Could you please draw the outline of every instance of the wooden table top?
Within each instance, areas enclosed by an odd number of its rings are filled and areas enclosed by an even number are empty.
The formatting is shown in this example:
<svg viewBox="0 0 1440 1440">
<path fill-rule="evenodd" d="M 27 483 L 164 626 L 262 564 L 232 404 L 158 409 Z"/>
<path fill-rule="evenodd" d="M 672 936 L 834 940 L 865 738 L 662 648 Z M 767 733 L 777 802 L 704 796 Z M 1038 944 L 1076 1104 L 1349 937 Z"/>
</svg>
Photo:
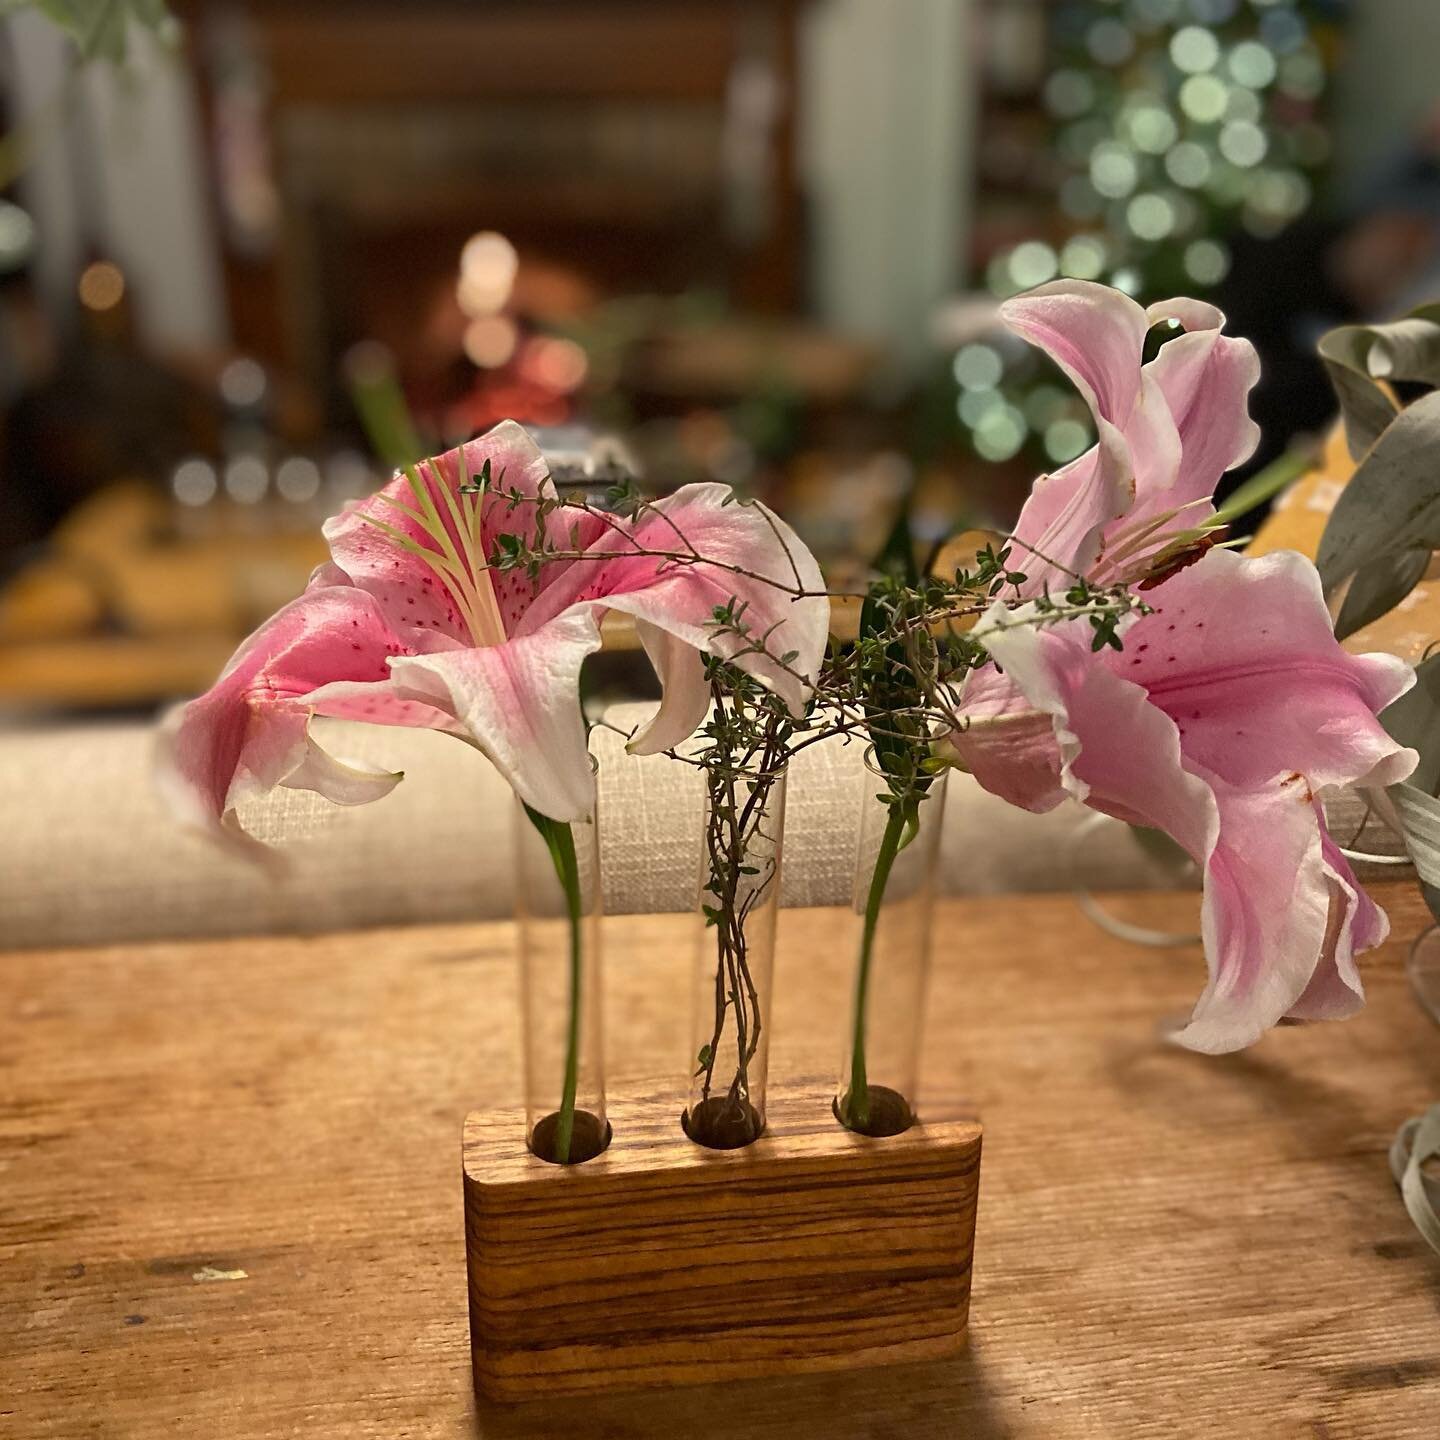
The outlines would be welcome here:
<svg viewBox="0 0 1440 1440">
<path fill-rule="evenodd" d="M 1346 1025 L 1280 1028 L 1246 1054 L 1211 1060 L 1164 1046 L 1155 1023 L 1194 1000 L 1202 966 L 1197 951 L 1147 952 L 1099 934 L 1064 897 L 992 898 L 943 905 L 926 1055 L 933 1084 L 964 1083 L 986 1122 L 970 1350 L 955 1362 L 476 1412 L 468 1365 L 459 1145 L 465 1110 L 514 1099 L 518 1048 L 511 926 L 495 924 L 332 936 L 0 954 L 0 1437 L 386 1437 L 725 1437 L 729 1440 L 926 1440 L 962 1436 L 1434 1436 L 1440 1428 L 1440 1266 L 1412 1230 L 1387 1172 L 1386 1149 L 1397 1124 L 1440 1096 L 1440 1036 L 1411 999 L 1401 968 L 1405 945 L 1423 922 L 1417 900 L 1387 895 L 1398 938 L 1365 968 L 1370 1008 Z M 612 1091 L 682 1055 L 691 928 L 676 916 L 608 920 Z M 846 965 L 833 911 L 785 912 L 771 1073 L 822 1073 L 839 1054 Z M 1194 897 L 1145 897 L 1147 919 L 1174 927 L 1193 917 Z"/>
</svg>

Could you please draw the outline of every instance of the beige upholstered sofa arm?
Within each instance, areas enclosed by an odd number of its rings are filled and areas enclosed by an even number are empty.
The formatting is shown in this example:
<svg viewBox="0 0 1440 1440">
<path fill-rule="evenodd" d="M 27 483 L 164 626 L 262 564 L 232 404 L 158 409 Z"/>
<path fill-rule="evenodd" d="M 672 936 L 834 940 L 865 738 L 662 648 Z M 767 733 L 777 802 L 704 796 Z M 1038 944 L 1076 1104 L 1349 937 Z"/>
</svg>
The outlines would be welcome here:
<svg viewBox="0 0 1440 1440">
<path fill-rule="evenodd" d="M 251 829 L 280 843 L 289 872 L 279 881 L 174 826 L 151 786 L 152 729 L 144 724 L 97 724 L 0 734 L 0 948 L 106 943 L 170 937 L 292 932 L 509 916 L 512 910 L 514 801 L 487 760 L 465 744 L 435 733 L 320 722 L 335 753 L 407 772 L 403 784 L 378 804 L 343 810 L 305 792 L 279 791 L 263 811 L 246 817 Z M 602 835 L 607 911 L 682 910 L 693 905 L 699 868 L 700 794 L 695 774 L 665 758 L 628 758 L 619 735 L 600 729 Z M 982 793 L 966 776 L 953 775 L 951 782 L 940 888 L 952 893 L 1065 888 L 1064 841 L 1084 814 L 1068 808 L 1046 817 L 1027 816 Z M 783 896 L 789 905 L 849 903 L 861 778 L 860 746 L 826 742 L 798 758 L 790 786 Z M 1120 886 L 1148 883 L 1141 854 L 1118 826 L 1086 856 L 1086 876 Z M 627 727 L 645 710 L 622 707 L 611 716 Z"/>
</svg>

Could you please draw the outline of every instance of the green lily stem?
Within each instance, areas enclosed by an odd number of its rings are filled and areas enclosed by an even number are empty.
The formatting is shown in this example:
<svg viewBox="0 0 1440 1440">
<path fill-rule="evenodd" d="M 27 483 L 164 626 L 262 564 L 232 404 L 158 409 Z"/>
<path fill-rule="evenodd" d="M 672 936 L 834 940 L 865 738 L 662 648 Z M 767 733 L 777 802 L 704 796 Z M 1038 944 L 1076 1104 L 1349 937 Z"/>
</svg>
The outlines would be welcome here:
<svg viewBox="0 0 1440 1440">
<path fill-rule="evenodd" d="M 569 924 L 569 970 L 568 1013 L 564 1078 L 555 1131 L 553 1160 L 561 1165 L 569 1163 L 574 1130 L 578 1083 L 582 1009 L 582 981 L 583 959 L 582 932 L 583 909 L 578 862 L 571 826 L 540 814 L 526 805 L 527 814 L 545 842 L 566 898 Z"/>
<path fill-rule="evenodd" d="M 854 1025 L 849 1087 L 844 1106 L 844 1118 L 850 1128 L 863 1132 L 870 1122 L 870 1101 L 866 1060 L 866 1033 L 868 998 L 874 946 L 880 913 L 891 870 L 902 843 L 906 826 L 906 815 L 901 805 L 891 805 L 887 822 L 879 847 L 867 896 L 860 950 L 857 965 L 854 1007 Z"/>
</svg>

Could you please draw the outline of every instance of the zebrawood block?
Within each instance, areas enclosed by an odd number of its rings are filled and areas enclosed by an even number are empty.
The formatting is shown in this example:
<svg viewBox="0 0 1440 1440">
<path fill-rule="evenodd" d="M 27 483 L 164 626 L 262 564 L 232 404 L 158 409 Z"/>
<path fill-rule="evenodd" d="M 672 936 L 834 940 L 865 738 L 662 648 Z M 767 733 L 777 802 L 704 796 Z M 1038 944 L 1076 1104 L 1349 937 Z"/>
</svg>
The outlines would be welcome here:
<svg viewBox="0 0 1440 1440">
<path fill-rule="evenodd" d="M 681 1099 L 664 1091 L 618 1101 L 609 1110 L 615 1138 L 604 1155 L 577 1167 L 560 1167 L 538 1160 L 525 1148 L 523 1116 L 514 1112 L 469 1115 L 464 1130 L 463 1160 L 472 1355 L 477 1392 L 496 1400 L 704 1382 L 930 1359 L 959 1351 L 966 1333 L 982 1132 L 974 1119 L 932 1120 L 880 1141 L 851 1134 L 835 1121 L 823 1086 L 772 1093 L 766 1135 L 745 1151 L 713 1152 L 690 1141 L 680 1128 Z"/>
</svg>

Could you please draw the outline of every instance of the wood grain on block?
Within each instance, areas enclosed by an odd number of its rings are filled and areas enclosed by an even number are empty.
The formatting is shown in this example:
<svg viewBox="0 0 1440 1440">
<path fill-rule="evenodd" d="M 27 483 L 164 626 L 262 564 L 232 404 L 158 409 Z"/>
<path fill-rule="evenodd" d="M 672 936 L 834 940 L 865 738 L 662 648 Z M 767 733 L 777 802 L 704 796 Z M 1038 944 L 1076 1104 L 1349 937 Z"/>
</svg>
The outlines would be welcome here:
<svg viewBox="0 0 1440 1440">
<path fill-rule="evenodd" d="M 716 1153 L 691 1142 L 680 1127 L 681 1098 L 661 1089 L 611 1103 L 612 1142 L 607 1152 L 582 1166 L 560 1167 L 538 1160 L 525 1149 L 523 1117 L 513 1112 L 470 1115 L 464 1133 L 465 1208 L 473 1359 L 477 1389 L 488 1398 L 505 1400 L 623 1388 L 695 1383 L 941 1357 L 961 1349 L 967 1321 L 981 1144 L 981 1127 L 971 1119 L 931 1119 L 901 1135 L 879 1141 L 850 1134 L 832 1118 L 828 1093 L 818 1085 L 772 1094 L 766 1135 L 746 1150 Z"/>
</svg>

